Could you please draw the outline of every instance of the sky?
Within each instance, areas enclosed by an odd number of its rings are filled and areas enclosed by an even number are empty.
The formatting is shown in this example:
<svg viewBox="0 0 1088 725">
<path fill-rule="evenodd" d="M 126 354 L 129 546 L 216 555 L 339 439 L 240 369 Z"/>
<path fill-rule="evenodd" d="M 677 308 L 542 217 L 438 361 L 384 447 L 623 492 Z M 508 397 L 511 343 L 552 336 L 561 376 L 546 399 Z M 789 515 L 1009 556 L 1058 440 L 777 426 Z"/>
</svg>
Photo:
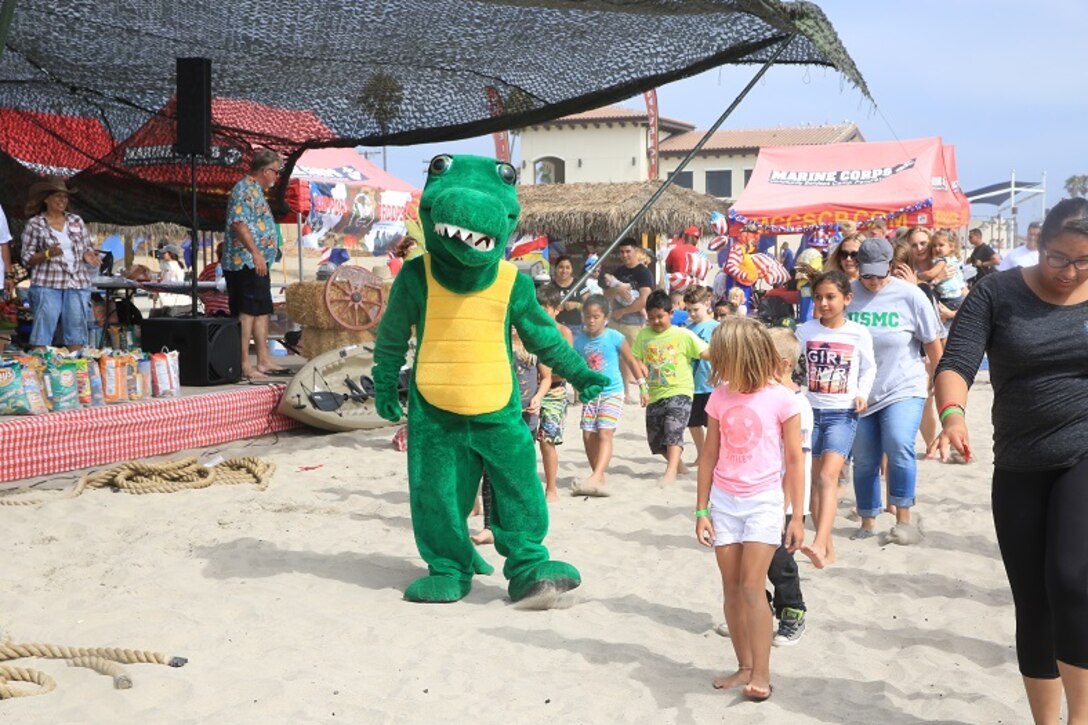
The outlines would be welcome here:
<svg viewBox="0 0 1088 725">
<path fill-rule="evenodd" d="M 1048 208 L 1065 196 L 1064 180 L 1073 174 L 1088 174 L 1088 91 L 1084 33 L 1088 25 L 1088 3 L 1083 0 L 914 0 L 908 3 L 817 0 L 868 83 L 875 106 L 831 68 L 795 66 L 771 68 L 722 128 L 739 129 L 854 121 L 867 141 L 877 141 L 938 136 L 955 146 L 962 187 L 967 190 L 1008 179 L 1014 169 L 1018 179 L 1039 181 L 1046 172 Z M 709 127 L 755 73 L 758 66 L 725 66 L 658 88 L 660 114 Z M 421 187 L 426 160 L 440 152 L 494 154 L 490 137 L 388 149 L 389 171 Z M 1042 200 L 1036 195 L 1020 205 L 1020 229 L 1043 214 Z M 973 205 L 973 217 L 991 217 L 995 206 Z M 639 97 L 621 105 L 643 108 Z"/>
</svg>

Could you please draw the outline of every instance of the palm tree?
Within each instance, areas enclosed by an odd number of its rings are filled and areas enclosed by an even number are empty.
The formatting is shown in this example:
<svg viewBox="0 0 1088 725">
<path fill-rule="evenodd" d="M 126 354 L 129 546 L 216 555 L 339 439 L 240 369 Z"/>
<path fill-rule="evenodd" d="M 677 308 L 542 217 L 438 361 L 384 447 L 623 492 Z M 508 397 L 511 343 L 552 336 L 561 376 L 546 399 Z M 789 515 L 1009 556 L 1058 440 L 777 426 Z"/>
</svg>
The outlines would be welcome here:
<svg viewBox="0 0 1088 725">
<path fill-rule="evenodd" d="M 1074 175 L 1067 178 L 1064 185 L 1066 192 L 1072 197 L 1082 197 L 1088 195 L 1088 175 Z"/>
</svg>

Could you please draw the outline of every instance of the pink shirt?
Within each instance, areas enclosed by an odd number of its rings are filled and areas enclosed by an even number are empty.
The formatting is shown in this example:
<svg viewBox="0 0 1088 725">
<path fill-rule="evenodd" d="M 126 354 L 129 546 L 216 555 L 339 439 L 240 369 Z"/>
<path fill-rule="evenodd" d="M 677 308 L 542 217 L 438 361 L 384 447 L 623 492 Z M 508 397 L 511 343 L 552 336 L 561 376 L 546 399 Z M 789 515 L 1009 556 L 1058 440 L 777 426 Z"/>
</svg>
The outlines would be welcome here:
<svg viewBox="0 0 1088 725">
<path fill-rule="evenodd" d="M 740 497 L 747 497 L 782 488 L 782 471 L 784 466 L 782 448 L 782 423 L 800 413 L 798 396 L 777 383 L 773 383 L 751 394 L 732 393 L 725 384 L 718 386 L 711 394 L 706 405 L 706 414 L 718 421 L 720 429 L 720 446 L 718 460 L 713 472 L 713 484 L 730 494 Z"/>
</svg>

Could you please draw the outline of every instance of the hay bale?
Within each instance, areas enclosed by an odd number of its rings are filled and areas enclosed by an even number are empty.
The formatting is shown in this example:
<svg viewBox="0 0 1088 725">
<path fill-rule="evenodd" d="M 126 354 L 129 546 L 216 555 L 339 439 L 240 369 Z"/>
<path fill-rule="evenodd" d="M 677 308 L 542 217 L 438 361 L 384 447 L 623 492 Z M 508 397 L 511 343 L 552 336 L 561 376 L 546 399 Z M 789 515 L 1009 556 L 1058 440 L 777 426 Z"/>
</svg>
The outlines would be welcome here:
<svg viewBox="0 0 1088 725">
<path fill-rule="evenodd" d="M 372 344 L 375 339 L 375 330 L 354 331 L 342 329 L 330 330 L 314 327 L 304 327 L 301 338 L 301 344 L 307 358 L 312 358 L 329 351 L 354 344 Z"/>
<path fill-rule="evenodd" d="M 285 290 L 286 304 L 288 316 L 291 321 L 306 328 L 314 327 L 326 330 L 342 330 L 341 326 L 329 313 L 325 304 L 325 281 L 304 281 L 289 285 Z"/>
<path fill-rule="evenodd" d="M 312 327 L 327 330 L 339 331 L 343 327 L 330 314 L 325 303 L 325 291 L 326 281 L 310 281 L 298 282 L 288 286 L 285 291 L 287 313 L 290 321 L 305 327 Z M 388 299 L 393 280 L 389 275 L 388 268 L 383 266 L 382 270 L 374 270 L 381 280 L 385 298 Z"/>
</svg>

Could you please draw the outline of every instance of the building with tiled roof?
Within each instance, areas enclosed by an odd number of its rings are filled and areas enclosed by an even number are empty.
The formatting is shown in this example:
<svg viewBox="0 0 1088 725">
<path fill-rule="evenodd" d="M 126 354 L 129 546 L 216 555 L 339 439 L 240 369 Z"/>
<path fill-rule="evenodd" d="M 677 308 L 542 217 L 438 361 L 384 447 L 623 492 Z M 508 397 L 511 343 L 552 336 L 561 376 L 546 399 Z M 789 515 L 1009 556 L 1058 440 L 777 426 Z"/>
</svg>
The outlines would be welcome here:
<svg viewBox="0 0 1088 725">
<path fill-rule="evenodd" d="M 649 123 L 646 111 L 618 106 L 607 106 L 518 130 L 522 184 L 643 181 L 650 178 L 649 147 Z M 767 146 L 822 144 L 864 141 L 856 123 L 835 124 L 743 130 L 722 130 L 715 133 L 676 181 L 680 185 L 731 201 L 738 196 L 749 177 L 760 148 Z M 659 121 L 658 178 L 666 178 L 705 133 L 686 121 L 662 117 Z"/>
</svg>

